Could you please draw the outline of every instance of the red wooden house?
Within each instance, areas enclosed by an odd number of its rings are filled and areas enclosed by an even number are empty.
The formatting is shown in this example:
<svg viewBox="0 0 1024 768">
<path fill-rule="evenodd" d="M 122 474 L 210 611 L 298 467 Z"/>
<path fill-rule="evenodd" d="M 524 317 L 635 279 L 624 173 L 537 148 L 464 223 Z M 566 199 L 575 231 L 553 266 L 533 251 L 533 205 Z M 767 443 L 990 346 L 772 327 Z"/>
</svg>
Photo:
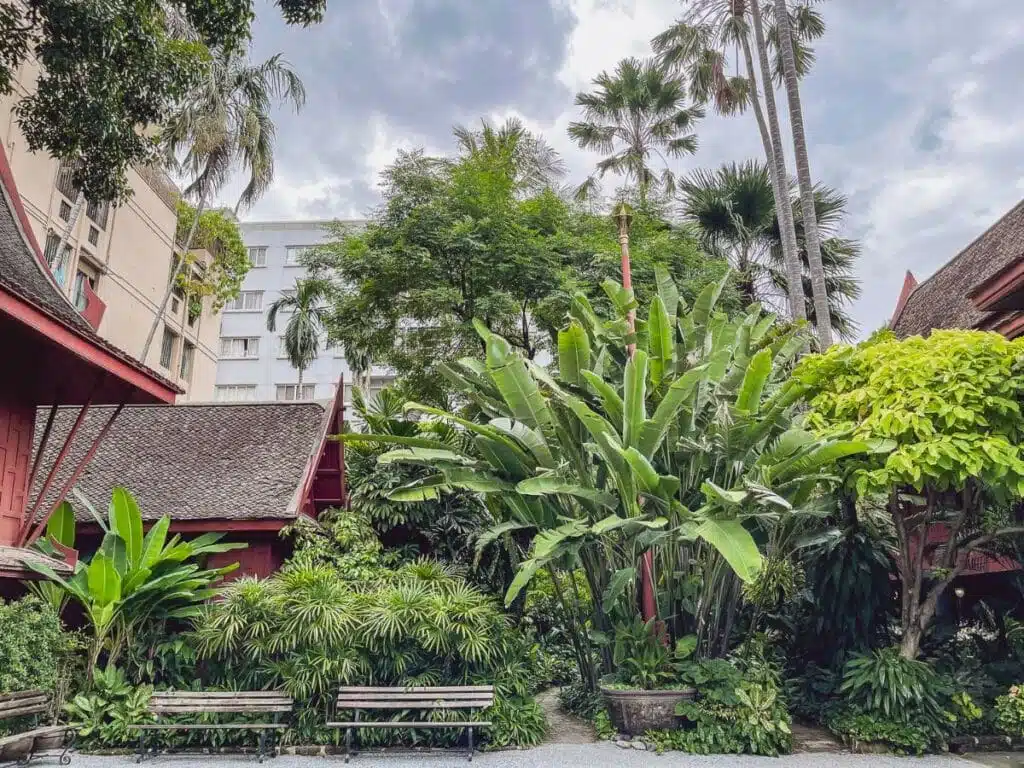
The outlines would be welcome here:
<svg viewBox="0 0 1024 768">
<path fill-rule="evenodd" d="M 104 308 L 95 295 L 89 296 L 86 308 L 81 314 L 56 285 L 45 263 L 18 194 L 4 148 L 0 146 L 0 358 L 5 361 L 0 373 L 0 591 L 13 580 L 33 576 L 25 561 L 38 556 L 25 548 L 39 536 L 52 509 L 71 489 L 126 404 L 172 403 L 179 391 L 175 385 L 100 338 L 94 331 Z M 105 420 L 78 457 L 70 457 L 70 441 L 57 442 L 50 427 L 60 407 L 73 409 L 73 426 L 79 426 L 97 406 L 105 406 Z M 30 490 L 34 484 L 46 491 L 32 502 Z M 33 445 L 43 445 L 47 450 L 33 453 Z M 80 430 L 68 429 L 70 439 Z"/>
</svg>

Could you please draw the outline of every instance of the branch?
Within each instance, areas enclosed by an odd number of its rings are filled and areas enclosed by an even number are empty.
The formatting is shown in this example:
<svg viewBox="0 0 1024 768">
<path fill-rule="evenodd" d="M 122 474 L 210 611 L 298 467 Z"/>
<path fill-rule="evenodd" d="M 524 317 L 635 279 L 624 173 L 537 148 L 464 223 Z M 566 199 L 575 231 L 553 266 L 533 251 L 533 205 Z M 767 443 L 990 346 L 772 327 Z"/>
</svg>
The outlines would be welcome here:
<svg viewBox="0 0 1024 768">
<path fill-rule="evenodd" d="M 1016 534 L 1024 534 L 1024 526 L 1014 526 L 1006 528 L 1000 529 L 991 533 L 978 536 L 973 539 L 964 540 L 961 548 L 966 552 L 972 551 L 998 538 L 1005 536 Z"/>
</svg>

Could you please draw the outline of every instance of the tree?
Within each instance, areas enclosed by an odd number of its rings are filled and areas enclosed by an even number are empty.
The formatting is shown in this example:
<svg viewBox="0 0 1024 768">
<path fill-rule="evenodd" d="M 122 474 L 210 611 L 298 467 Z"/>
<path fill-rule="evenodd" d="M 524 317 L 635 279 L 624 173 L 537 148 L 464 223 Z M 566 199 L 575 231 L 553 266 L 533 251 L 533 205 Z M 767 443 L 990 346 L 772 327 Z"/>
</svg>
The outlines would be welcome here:
<svg viewBox="0 0 1024 768">
<path fill-rule="evenodd" d="M 512 117 L 496 130 L 486 119 L 481 120 L 481 130 L 474 131 L 459 125 L 453 131 L 460 149 L 466 156 L 479 158 L 484 157 L 496 162 L 509 161 L 515 188 L 520 195 L 538 194 L 555 186 L 566 173 L 565 161 L 544 139 L 529 132 L 518 118 Z"/>
<path fill-rule="evenodd" d="M 773 307 L 778 306 L 780 297 L 787 294 L 788 275 L 783 262 L 783 243 L 781 217 L 776 215 L 768 167 L 762 163 L 749 161 L 741 165 L 730 164 L 713 171 L 697 170 L 679 184 L 683 217 L 696 226 L 703 246 L 708 252 L 725 257 L 738 275 L 738 287 L 745 304 L 759 301 Z M 815 205 L 821 230 L 829 235 L 821 242 L 829 291 L 831 325 L 842 338 L 853 338 L 858 327 L 844 305 L 860 296 L 860 286 L 852 271 L 860 250 L 858 242 L 836 236 L 845 213 L 846 198 L 831 188 L 819 186 L 815 190 Z M 801 261 L 805 296 L 810 296 L 809 272 L 803 221 L 797 230 L 799 257 Z M 801 204 L 791 184 L 788 194 L 791 210 Z M 808 316 L 816 325 L 817 315 L 813 303 L 806 299 Z"/>
<path fill-rule="evenodd" d="M 1024 401 L 1024 375 L 1020 363 L 1024 340 L 1010 341 L 992 331 L 934 331 L 928 338 L 914 337 L 899 342 L 887 331 L 854 348 L 834 347 L 824 354 L 805 357 L 793 375 L 807 389 L 811 408 L 807 424 L 821 435 L 851 435 L 855 438 L 889 441 L 895 448 L 886 455 L 865 456 L 848 462 L 842 473 L 860 505 L 881 506 L 893 524 L 897 541 L 896 559 L 901 590 L 902 657 L 916 659 L 923 638 L 931 627 L 940 599 L 952 582 L 966 570 L 972 553 L 996 553 L 1000 542 L 1024 531 L 1016 511 L 1024 489 L 1024 431 L 1021 412 Z"/>
<path fill-rule="evenodd" d="M 783 264 L 786 270 L 790 315 L 794 320 L 805 318 L 805 304 L 793 217 L 788 207 L 781 202 L 788 199 L 788 177 L 779 142 L 780 131 L 775 107 L 773 82 L 766 58 L 762 61 L 761 76 L 768 116 L 766 121 L 757 72 L 751 50 L 751 30 L 747 18 L 748 11 L 753 15 L 756 27 L 760 29 L 759 7 L 732 0 L 698 0 L 691 4 L 689 13 L 651 41 L 660 62 L 670 70 L 687 74 L 691 94 L 701 103 L 713 102 L 719 114 L 728 115 L 745 112 L 747 105 L 752 106 L 768 165 L 775 207 L 780 213 Z M 746 74 L 729 76 L 727 72 L 729 48 L 742 50 Z"/>
<path fill-rule="evenodd" d="M 267 316 L 267 330 L 276 332 L 278 313 L 289 312 L 283 339 L 284 350 L 291 364 L 298 372 L 296 399 L 300 399 L 304 371 L 319 355 L 321 340 L 325 333 L 328 314 L 326 300 L 331 289 L 327 282 L 314 278 L 296 279 L 294 292 L 280 297 L 270 305 Z"/>
<path fill-rule="evenodd" d="M 248 173 L 248 180 L 235 207 L 235 213 L 254 204 L 270 186 L 274 176 L 275 129 L 270 114 L 274 101 L 290 102 L 298 112 L 305 102 L 305 92 L 301 81 L 279 54 L 258 65 L 251 65 L 239 54 L 222 53 L 214 61 L 202 83 L 190 91 L 163 128 L 160 138 L 166 161 L 177 166 L 192 179 L 183 194 L 197 200 L 197 215 L 188 234 L 180 244 L 184 254 L 189 252 L 205 207 L 228 181 L 235 167 L 240 166 Z M 185 261 L 181 258 L 176 264 L 139 358 L 145 361 Z"/>
<path fill-rule="evenodd" d="M 686 105 L 686 89 L 681 80 L 668 74 L 656 61 L 628 58 L 619 62 L 613 75 L 604 71 L 594 79 L 595 91 L 577 93 L 576 104 L 583 108 L 583 121 L 569 123 L 569 134 L 581 148 L 594 150 L 606 155 L 597 165 L 596 176 L 592 176 L 579 187 L 578 194 L 583 198 L 595 190 L 598 180 L 610 171 L 624 176 L 641 191 L 641 198 L 650 189 L 657 186 L 670 195 L 675 189 L 675 179 L 667 160 L 696 152 L 697 138 L 692 131 L 695 123 L 705 113 L 698 107 Z M 651 155 L 656 155 L 665 166 L 660 175 L 650 166 Z"/>
<path fill-rule="evenodd" d="M 826 316 L 828 312 L 828 295 L 814 202 L 814 191 L 809 164 L 799 91 L 799 72 L 795 56 L 790 14 L 785 0 L 775 0 L 775 17 L 777 22 L 778 46 L 781 57 L 788 104 L 804 228 L 814 303 L 818 316 Z M 827 323 L 817 325 L 819 341 L 822 349 L 827 349 L 832 343 L 831 325 Z M 758 0 L 751 0 L 756 4 Z"/>
<path fill-rule="evenodd" d="M 212 50 L 235 52 L 245 50 L 254 13 L 252 0 L 226 0 L 214 4 L 203 0 L 106 0 L 102 2 L 75 2 L 71 0 L 0 0 L 0 96 L 13 92 L 15 75 L 30 55 L 42 66 L 35 91 L 20 100 L 14 109 L 31 151 L 43 151 L 74 164 L 73 182 L 90 201 L 122 201 L 131 193 L 126 174 L 129 166 L 159 161 L 159 150 L 151 133 L 138 131 L 139 126 L 161 126 L 178 104 L 209 71 Z M 307 25 L 321 21 L 327 0 L 278 0 L 287 23 Z"/>
<path fill-rule="evenodd" d="M 192 302 L 200 302 L 207 297 L 211 297 L 213 311 L 217 312 L 229 301 L 237 296 L 243 281 L 251 266 L 247 249 L 243 242 L 237 221 L 230 210 L 224 209 L 204 210 L 199 219 L 198 227 L 193 234 L 192 248 L 207 251 L 213 258 L 199 270 L 187 268 L 195 262 L 195 252 L 190 250 L 181 254 L 184 260 L 182 268 L 177 270 L 176 284 L 182 293 L 189 297 L 190 313 L 201 310 L 201 306 L 195 307 Z M 176 237 L 179 242 L 184 242 L 193 229 L 197 213 L 196 209 L 183 200 L 179 200 L 177 206 L 177 220 Z"/>
</svg>

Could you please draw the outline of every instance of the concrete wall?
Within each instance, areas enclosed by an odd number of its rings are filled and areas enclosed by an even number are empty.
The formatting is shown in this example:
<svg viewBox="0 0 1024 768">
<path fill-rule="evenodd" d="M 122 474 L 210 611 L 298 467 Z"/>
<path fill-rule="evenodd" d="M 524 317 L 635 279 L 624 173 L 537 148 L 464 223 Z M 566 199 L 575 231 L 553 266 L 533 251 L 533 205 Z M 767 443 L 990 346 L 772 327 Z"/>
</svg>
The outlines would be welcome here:
<svg viewBox="0 0 1024 768">
<path fill-rule="evenodd" d="M 289 315 L 279 314 L 277 329 L 272 333 L 266 329 L 267 308 L 286 291 L 294 289 L 296 279 L 304 277 L 307 271 L 300 266 L 285 265 L 288 247 L 314 246 L 322 243 L 326 236 L 323 226 L 326 222 L 242 222 L 241 227 L 244 242 L 248 248 L 266 247 L 265 266 L 251 268 L 245 280 L 242 291 L 262 291 L 262 302 L 258 310 L 225 310 L 221 318 L 220 335 L 222 339 L 241 338 L 258 338 L 258 356 L 246 359 L 221 358 L 218 364 L 216 382 L 218 390 L 215 396 L 222 400 L 238 395 L 238 390 L 228 390 L 233 386 L 255 387 L 247 394 L 250 400 L 276 400 L 278 385 L 295 384 L 298 378 L 297 372 L 279 351 L 278 337 L 282 335 Z M 318 359 L 303 373 L 303 383 L 314 385 L 313 399 L 327 399 L 333 396 L 335 386 L 341 374 L 345 375 L 347 404 L 351 402 L 348 393 L 353 382 L 352 373 L 340 349 L 323 349 Z M 381 384 L 391 379 L 387 369 L 375 368 L 374 375 Z"/>
<path fill-rule="evenodd" d="M 57 271 L 63 278 L 63 288 L 70 299 L 75 300 L 76 275 L 79 271 L 96 282 L 94 290 L 107 307 L 98 330 L 102 337 L 138 359 L 169 278 L 176 225 L 175 201 L 178 193 L 166 175 L 148 168 L 128 171 L 133 194 L 127 203 L 109 210 L 105 225 L 88 217 L 85 204 L 64 244 L 72 246 L 70 255 Z M 31 153 L 12 110 L 18 99 L 34 89 L 39 69 L 35 61 L 27 61 L 19 71 L 14 93 L 0 99 L 0 137 L 7 151 L 17 186 L 41 249 L 45 249 L 49 234 L 63 235 L 68 225 L 62 214 L 75 207 L 76 194 L 65 195 L 58 189 L 59 161 L 41 152 Z M 180 335 L 170 366 L 160 365 L 162 325 L 144 362 L 187 390 L 179 401 L 212 399 L 216 374 L 219 317 L 212 312 L 209 300 L 194 328 L 185 324 L 184 307 L 165 314 L 165 324 Z M 196 347 L 191 377 L 180 377 L 182 350 L 186 341 Z"/>
</svg>

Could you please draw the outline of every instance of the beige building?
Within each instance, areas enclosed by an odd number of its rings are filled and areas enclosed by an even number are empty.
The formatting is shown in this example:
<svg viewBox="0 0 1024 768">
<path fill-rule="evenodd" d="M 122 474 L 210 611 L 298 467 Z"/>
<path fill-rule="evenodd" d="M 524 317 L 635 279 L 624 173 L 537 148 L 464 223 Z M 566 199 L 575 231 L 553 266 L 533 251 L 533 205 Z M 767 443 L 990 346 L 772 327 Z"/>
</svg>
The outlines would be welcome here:
<svg viewBox="0 0 1024 768">
<path fill-rule="evenodd" d="M 82 202 L 71 184 L 69 169 L 47 154 L 30 152 L 11 108 L 34 85 L 39 67 L 32 61 L 22 66 L 14 94 L 0 99 L 0 133 L 21 198 L 41 248 L 57 282 L 90 322 L 100 319 L 97 329 L 100 336 L 138 359 L 171 276 L 175 246 L 177 189 L 164 173 L 141 168 L 128 171 L 133 194 L 128 202 L 119 206 Z M 174 295 L 144 363 L 180 385 L 186 392 L 178 401 L 213 400 L 218 353 L 220 316 L 212 312 L 210 299 L 204 300 L 201 312 L 190 311 L 185 295 Z M 204 250 L 195 263 L 203 264 L 210 257 Z"/>
</svg>

